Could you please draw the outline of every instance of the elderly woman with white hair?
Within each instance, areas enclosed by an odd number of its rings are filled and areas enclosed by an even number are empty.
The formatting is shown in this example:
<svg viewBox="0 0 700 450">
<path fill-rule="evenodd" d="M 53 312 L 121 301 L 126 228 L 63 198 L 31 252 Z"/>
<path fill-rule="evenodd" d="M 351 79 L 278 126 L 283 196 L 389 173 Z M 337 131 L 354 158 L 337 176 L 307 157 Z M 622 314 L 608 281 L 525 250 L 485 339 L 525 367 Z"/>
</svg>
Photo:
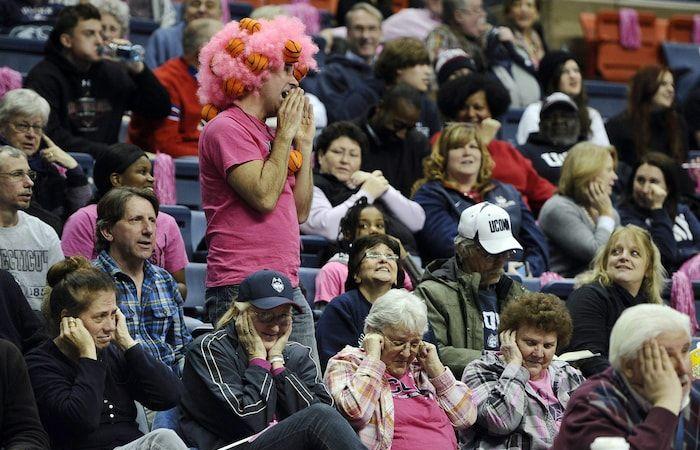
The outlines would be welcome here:
<svg viewBox="0 0 700 450">
<path fill-rule="evenodd" d="M 472 425 L 477 418 L 470 388 L 455 378 L 451 371 L 441 363 L 435 346 L 421 340 L 427 328 L 427 308 L 419 298 L 404 290 L 392 289 L 375 301 L 365 321 L 362 348 L 347 346 L 330 360 L 325 375 L 325 381 L 338 408 L 354 427 L 363 443 L 371 450 L 399 450 L 411 448 L 457 449 L 455 429 L 462 430 Z"/>
<path fill-rule="evenodd" d="M 653 450 L 670 449 L 679 419 L 679 413 L 689 402 L 691 383 L 688 353 L 691 341 L 690 321 L 689 317 L 667 306 L 655 304 L 643 304 L 628 308 L 615 323 L 610 338 L 609 356 L 611 367 L 586 381 L 572 396 L 558 435 L 554 443 L 553 450 L 588 450 L 597 437 L 621 437 L 627 440 L 630 449 L 646 449 Z"/>
<path fill-rule="evenodd" d="M 0 140 L 23 151 L 27 156 L 30 168 L 34 174 L 33 200 L 42 208 L 63 220 L 88 202 L 92 193 L 86 177 L 81 167 L 74 158 L 54 143 L 44 132 L 50 113 L 49 103 L 32 89 L 16 89 L 6 93 L 0 100 Z"/>
<path fill-rule="evenodd" d="M 130 10 L 127 2 L 120 0 L 91 0 L 90 2 L 99 10 L 101 18 L 102 28 L 102 37 L 105 44 L 109 43 L 116 39 L 125 39 L 129 31 L 129 26 Z"/>
</svg>

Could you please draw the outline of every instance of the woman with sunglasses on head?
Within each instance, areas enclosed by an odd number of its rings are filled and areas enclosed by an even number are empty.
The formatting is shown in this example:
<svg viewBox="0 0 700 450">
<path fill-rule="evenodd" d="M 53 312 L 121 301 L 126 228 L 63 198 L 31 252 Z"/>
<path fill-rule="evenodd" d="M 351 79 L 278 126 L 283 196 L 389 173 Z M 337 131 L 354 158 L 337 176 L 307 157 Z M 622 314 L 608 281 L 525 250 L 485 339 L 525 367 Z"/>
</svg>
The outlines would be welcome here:
<svg viewBox="0 0 700 450">
<path fill-rule="evenodd" d="M 465 123 L 453 123 L 446 127 L 434 145 L 430 157 L 424 160 L 424 178 L 417 182 L 413 199 L 425 209 L 426 222 L 418 237 L 422 256 L 426 262 L 454 256 L 454 242 L 461 213 L 470 206 L 485 201 L 498 205 L 509 213 L 513 229 L 512 234 L 521 242 L 524 252 L 525 274 L 537 277 L 548 269 L 548 250 L 545 238 L 535 222 L 534 217 L 517 190 L 511 185 L 492 179 L 493 162 L 480 134 L 474 125 Z"/>
<path fill-rule="evenodd" d="M 392 288 L 397 288 L 404 275 L 400 258 L 400 245 L 392 238 L 383 234 L 363 236 L 354 241 L 350 250 L 348 265 L 348 273 L 345 283 L 345 293 L 333 299 L 324 310 L 316 329 L 316 337 L 322 369 L 326 366 L 328 359 L 347 345 L 357 345 L 362 341 L 364 321 L 374 301 Z"/>
<path fill-rule="evenodd" d="M 292 307 L 297 308 L 289 279 L 280 273 L 269 270 L 261 270 L 250 275 L 241 283 L 237 299 L 219 321 L 215 332 L 198 338 L 191 346 L 185 364 L 183 379 L 185 390 L 180 406 L 183 414 L 181 427 L 190 444 L 201 450 L 212 450 L 240 441 L 236 449 L 345 450 L 364 448 L 349 425 L 332 406 L 332 400 L 322 381 L 316 364 L 311 355 L 311 349 L 295 342 L 288 341 L 292 328 Z"/>
<path fill-rule="evenodd" d="M 55 144 L 43 131 L 48 121 L 50 110 L 49 102 L 31 89 L 16 89 L 6 93 L 0 100 L 0 141 L 4 140 L 10 145 L 24 152 L 27 156 L 30 169 L 36 173 L 33 189 L 33 201 L 44 210 L 57 217 L 62 224 L 70 215 L 88 202 L 91 195 L 91 189 L 81 167 L 73 157 Z"/>
<path fill-rule="evenodd" d="M 336 406 L 352 425 L 367 448 L 374 450 L 435 449 L 458 449 L 455 430 L 465 430 L 476 421 L 476 406 L 472 399 L 472 391 L 456 379 L 450 370 L 440 360 L 436 346 L 422 340 L 428 327 L 427 308 L 422 300 L 404 290 L 392 289 L 374 302 L 364 322 L 364 337 L 357 347 L 347 346 L 329 361 L 324 379 L 335 401 Z"/>
</svg>

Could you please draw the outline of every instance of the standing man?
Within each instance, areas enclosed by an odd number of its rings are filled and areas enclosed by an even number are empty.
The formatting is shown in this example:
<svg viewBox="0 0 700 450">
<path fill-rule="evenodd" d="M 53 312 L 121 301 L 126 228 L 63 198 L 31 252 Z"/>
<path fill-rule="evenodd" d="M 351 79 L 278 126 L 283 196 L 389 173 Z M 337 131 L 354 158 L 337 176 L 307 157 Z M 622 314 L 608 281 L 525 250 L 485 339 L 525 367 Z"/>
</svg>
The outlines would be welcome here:
<svg viewBox="0 0 700 450">
<path fill-rule="evenodd" d="M 0 268 L 9 271 L 21 287 L 28 302 L 33 310 L 40 310 L 46 283 L 46 275 L 50 267 L 64 258 L 60 245 L 60 241 L 54 229 L 37 218 L 22 211 L 29 206 L 36 173 L 29 168 L 26 155 L 20 150 L 10 146 L 0 146 Z"/>
<path fill-rule="evenodd" d="M 48 101 L 51 107 L 46 133 L 59 147 L 69 151 L 89 153 L 96 157 L 111 144 L 117 143 L 124 113 L 129 110 L 153 119 L 165 118 L 170 110 L 169 95 L 142 61 L 111 60 L 100 56 L 104 43 L 101 36 L 102 26 L 100 12 L 89 3 L 65 7 L 60 13 L 45 48 L 45 58 L 31 69 L 25 81 L 25 87 L 31 88 Z M 126 45 L 129 41 L 119 41 Z"/>
<path fill-rule="evenodd" d="M 206 309 L 209 320 L 215 324 L 237 297 L 240 283 L 250 274 L 262 269 L 276 270 L 288 277 L 294 286 L 294 299 L 301 312 L 294 315 L 291 340 L 309 347 L 317 361 L 313 322 L 310 308 L 298 286 L 300 255 L 299 224 L 307 220 L 312 194 L 311 150 L 315 131 L 312 110 L 298 84 L 307 71 L 316 67 L 313 55 L 318 49 L 304 33 L 304 25 L 296 18 L 278 17 L 270 21 L 245 19 L 228 24 L 201 50 L 199 79 L 201 87 L 199 93 L 205 116 L 220 111 L 204 128 L 199 141 L 200 171 L 203 205 L 207 220 L 206 238 L 208 243 Z M 265 119 L 277 116 L 276 133 L 265 125 Z"/>
</svg>

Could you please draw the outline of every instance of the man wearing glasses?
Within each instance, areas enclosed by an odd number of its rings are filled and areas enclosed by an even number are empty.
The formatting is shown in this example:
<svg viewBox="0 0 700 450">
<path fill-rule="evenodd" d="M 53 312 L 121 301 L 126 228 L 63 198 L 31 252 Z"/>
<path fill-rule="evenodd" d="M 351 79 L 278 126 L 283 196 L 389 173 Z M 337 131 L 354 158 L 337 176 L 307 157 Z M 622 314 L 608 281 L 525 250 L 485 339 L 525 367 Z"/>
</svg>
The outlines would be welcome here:
<svg viewBox="0 0 700 450">
<path fill-rule="evenodd" d="M 422 161 L 430 152 L 429 142 L 426 136 L 415 128 L 420 117 L 422 100 L 420 91 L 406 84 L 397 84 L 388 89 L 377 106 L 370 113 L 367 119 L 362 120 L 358 124 L 369 138 L 369 145 L 362 155 L 361 170 L 369 172 L 380 170 L 391 186 L 400 191 L 405 197 L 410 198 L 412 186 L 423 174 Z"/>
<path fill-rule="evenodd" d="M 498 350 L 500 346 L 498 334 L 499 314 L 506 304 L 526 292 L 520 283 L 504 276 L 504 267 L 517 250 L 523 249 L 512 234 L 509 214 L 502 208 L 488 202 L 482 202 L 468 208 L 462 212 L 455 241 L 455 256 L 445 260 L 436 260 L 427 266 L 423 279 L 416 289 L 415 294 L 424 299 L 428 307 L 428 317 L 436 338 L 442 361 L 455 373 L 462 373 L 469 362 L 480 357 L 483 350 Z"/>
<path fill-rule="evenodd" d="M 46 274 L 51 266 L 64 258 L 60 245 L 60 240 L 54 229 L 37 218 L 29 215 L 23 211 L 28 208 L 31 200 L 36 172 L 30 170 L 26 155 L 20 150 L 7 145 L 0 147 L 0 268 L 7 270 L 12 274 L 22 289 L 32 309 L 40 310 L 46 283 Z"/>
</svg>

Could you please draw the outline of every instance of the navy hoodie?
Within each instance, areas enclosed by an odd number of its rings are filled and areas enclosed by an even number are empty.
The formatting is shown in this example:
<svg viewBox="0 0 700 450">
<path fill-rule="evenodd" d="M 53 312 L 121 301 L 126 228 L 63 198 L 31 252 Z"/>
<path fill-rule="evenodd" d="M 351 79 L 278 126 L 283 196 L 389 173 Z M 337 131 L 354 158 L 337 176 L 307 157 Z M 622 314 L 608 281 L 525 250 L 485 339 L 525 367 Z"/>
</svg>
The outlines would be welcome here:
<svg viewBox="0 0 700 450">
<path fill-rule="evenodd" d="M 46 132 L 57 145 L 66 151 L 89 153 L 96 158 L 107 146 L 118 142 L 119 133 L 124 113 L 129 110 L 153 119 L 165 118 L 170 111 L 170 100 L 167 92 L 147 67 L 139 74 L 131 74 L 123 64 L 106 60 L 93 63 L 87 72 L 81 72 L 63 56 L 59 46 L 48 39 L 45 49 L 45 58 L 30 70 L 25 81 L 25 87 L 33 89 L 49 102 L 51 110 Z"/>
</svg>

